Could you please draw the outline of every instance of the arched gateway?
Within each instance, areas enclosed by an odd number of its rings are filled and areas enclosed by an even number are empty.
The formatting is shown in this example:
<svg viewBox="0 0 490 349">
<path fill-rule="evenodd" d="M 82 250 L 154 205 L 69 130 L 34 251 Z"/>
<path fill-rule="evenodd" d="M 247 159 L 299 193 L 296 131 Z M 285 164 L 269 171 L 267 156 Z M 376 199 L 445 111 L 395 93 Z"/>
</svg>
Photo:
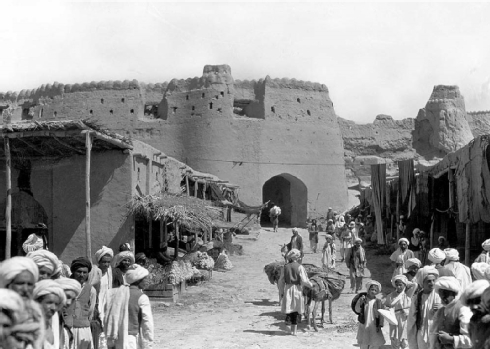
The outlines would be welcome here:
<svg viewBox="0 0 490 349">
<path fill-rule="evenodd" d="M 279 218 L 280 225 L 281 224 L 300 227 L 306 227 L 307 211 L 307 186 L 299 179 L 291 174 L 283 173 L 282 174 L 272 177 L 263 184 L 262 193 L 263 202 L 270 201 L 280 207 L 282 212 Z M 262 220 L 266 220 L 268 218 L 263 216 Z"/>
</svg>

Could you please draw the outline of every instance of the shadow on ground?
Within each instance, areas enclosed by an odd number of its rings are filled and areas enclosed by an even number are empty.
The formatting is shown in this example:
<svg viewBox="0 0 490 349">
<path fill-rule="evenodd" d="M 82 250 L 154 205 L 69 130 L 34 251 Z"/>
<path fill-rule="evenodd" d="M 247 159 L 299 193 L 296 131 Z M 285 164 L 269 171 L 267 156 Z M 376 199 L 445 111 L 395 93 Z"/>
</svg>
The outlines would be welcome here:
<svg viewBox="0 0 490 349">
<path fill-rule="evenodd" d="M 252 304 L 258 306 L 278 306 L 280 302 L 276 301 L 272 301 L 269 299 L 263 299 L 259 301 L 255 300 L 256 301 L 245 301 L 244 303 Z"/>
</svg>

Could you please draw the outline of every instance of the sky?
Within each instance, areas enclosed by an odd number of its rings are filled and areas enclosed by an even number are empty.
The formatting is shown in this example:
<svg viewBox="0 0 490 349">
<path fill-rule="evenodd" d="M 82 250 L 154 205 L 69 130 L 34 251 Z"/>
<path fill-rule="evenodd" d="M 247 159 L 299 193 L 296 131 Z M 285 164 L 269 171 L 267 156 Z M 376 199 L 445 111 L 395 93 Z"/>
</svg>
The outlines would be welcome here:
<svg viewBox="0 0 490 349">
<path fill-rule="evenodd" d="M 136 79 L 143 82 L 154 83 L 200 76 L 205 64 L 229 64 L 235 79 L 286 78 L 324 83 L 328 87 L 337 115 L 361 123 L 372 122 L 378 113 L 390 115 L 395 119 L 416 118 L 419 109 L 424 107 L 435 84 L 458 85 L 465 98 L 467 110 L 490 110 L 490 3 L 453 3 L 448 2 L 426 3 L 332 3 L 228 2 L 168 3 L 143 2 L 135 3 L 80 3 L 11 2 L 1 5 L 4 15 L 0 21 L 0 92 L 37 88 L 44 84 L 56 82 L 67 84 L 106 80 Z"/>
</svg>

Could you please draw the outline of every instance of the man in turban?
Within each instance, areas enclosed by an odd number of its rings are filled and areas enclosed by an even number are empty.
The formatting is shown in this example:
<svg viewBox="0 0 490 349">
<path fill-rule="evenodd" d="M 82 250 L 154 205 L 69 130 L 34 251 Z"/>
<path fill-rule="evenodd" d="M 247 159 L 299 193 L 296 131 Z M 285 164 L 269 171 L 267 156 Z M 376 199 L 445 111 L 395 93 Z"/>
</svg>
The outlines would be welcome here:
<svg viewBox="0 0 490 349">
<path fill-rule="evenodd" d="M 473 315 L 470 321 L 469 332 L 473 345 L 473 349 L 486 349 L 490 348 L 490 288 L 484 284 L 480 284 L 480 285 L 475 292 L 476 297 L 470 306 L 473 312 Z M 478 302 L 478 295 L 482 292 L 480 296 L 480 302 Z M 483 280 L 473 282 L 475 283 L 485 281 Z"/>
<path fill-rule="evenodd" d="M 107 301 L 107 312 L 104 321 L 104 327 L 109 348 L 131 348 L 148 349 L 152 347 L 154 332 L 153 318 L 149 298 L 141 291 L 148 286 L 147 277 L 149 273 L 147 269 L 138 265 L 134 265 L 126 272 L 126 280 L 128 284 L 109 291 Z"/>
<path fill-rule="evenodd" d="M 479 263 L 481 262 L 485 263 L 490 264 L 490 239 L 486 239 L 482 244 L 482 248 L 483 250 L 479 256 L 475 259 L 475 263 Z"/>
<path fill-rule="evenodd" d="M 417 283 L 413 280 L 418 271 L 422 266 L 422 264 L 420 260 L 416 258 L 409 258 L 405 263 L 406 269 L 407 267 L 407 272 L 404 274 L 402 274 L 406 276 L 408 282 L 406 287 L 405 292 L 410 299 L 412 298 L 412 297 L 417 291 L 419 287 Z"/>
<path fill-rule="evenodd" d="M 490 274 L 490 265 L 486 263 L 482 262 L 476 262 L 471 265 L 471 273 L 472 275 L 474 280 L 477 280 L 486 279 L 486 274 Z"/>
<path fill-rule="evenodd" d="M 428 255 L 428 259 L 432 262 L 431 266 L 435 267 L 438 271 L 439 272 L 439 276 L 455 276 L 454 273 L 447 268 L 443 266 L 445 259 L 446 261 L 446 254 L 441 249 L 437 248 L 434 248 L 429 251 Z"/>
<path fill-rule="evenodd" d="M 63 349 L 68 348 L 72 348 L 73 342 L 73 335 L 70 327 L 66 324 L 65 319 L 67 315 L 66 311 L 72 304 L 80 294 L 82 290 L 80 282 L 74 279 L 68 278 L 60 278 L 55 280 L 60 286 L 64 291 L 66 297 L 66 301 L 59 317 L 59 326 L 61 334 L 60 339 L 60 348 Z"/>
<path fill-rule="evenodd" d="M 114 255 L 113 249 L 104 246 L 95 253 L 95 261 L 90 274 L 89 280 L 96 290 L 98 302 L 96 307 L 94 317 L 91 323 L 92 334 L 95 347 L 101 346 L 103 348 L 107 347 L 104 333 L 102 330 L 102 323 L 104 316 L 104 310 L 106 302 L 106 296 L 109 289 L 112 289 L 113 285 L 113 274 L 111 265 Z"/>
<path fill-rule="evenodd" d="M 469 307 L 465 306 L 459 301 L 458 297 L 461 291 L 461 286 L 459 282 L 455 277 L 447 276 L 443 276 L 436 281 L 435 288 L 439 295 L 444 306 L 437 311 L 434 317 L 433 323 L 430 331 L 431 335 L 430 343 L 432 348 L 472 348 L 472 344 L 469 335 L 468 328 L 472 313 Z"/>
<path fill-rule="evenodd" d="M 301 252 L 297 249 L 291 249 L 286 256 L 288 263 L 281 270 L 281 275 L 278 282 L 278 287 L 282 306 L 281 309 L 282 313 L 289 315 L 291 322 L 291 334 L 296 336 L 297 324 L 297 319 L 299 315 L 304 313 L 304 306 L 303 287 L 306 286 L 311 288 L 312 285 L 303 266 L 297 262 L 301 257 Z"/>
<path fill-rule="evenodd" d="M 346 264 L 349 270 L 350 277 L 350 281 L 351 293 L 356 293 L 361 290 L 362 286 L 362 281 L 367 261 L 366 258 L 366 254 L 364 249 L 362 246 L 362 239 L 356 238 L 354 241 L 354 246 L 348 249 L 346 253 Z"/>
<path fill-rule="evenodd" d="M 359 323 L 357 335 L 357 339 L 358 345 L 362 348 L 379 348 L 385 344 L 385 339 L 381 327 L 383 327 L 384 323 L 383 317 L 379 314 L 378 310 L 383 309 L 382 300 L 376 297 L 381 291 L 381 284 L 375 280 L 371 280 L 366 283 L 366 293 L 361 293 L 354 307 L 355 312 L 359 315 Z"/>
<path fill-rule="evenodd" d="M 7 288 L 19 294 L 24 299 L 26 310 L 26 317 L 24 323 L 39 329 L 35 334 L 33 349 L 41 349 L 43 345 L 44 333 L 44 327 L 42 311 L 39 305 L 33 299 L 33 294 L 34 286 L 39 276 L 38 268 L 32 259 L 25 257 L 13 257 L 0 263 L 0 288 Z"/>
<path fill-rule="evenodd" d="M 62 264 L 58 258 L 55 254 L 49 251 L 42 249 L 27 253 L 27 257 L 32 259 L 38 267 L 39 271 L 39 280 L 48 279 L 55 275 L 60 275 L 61 273 Z"/>
<path fill-rule="evenodd" d="M 442 307 L 440 296 L 435 290 L 435 283 L 439 275 L 438 270 L 432 266 L 425 266 L 418 271 L 414 279 L 420 287 L 420 290 L 413 296 L 407 324 L 408 338 L 409 349 L 429 349 L 429 335 L 432 324 L 435 311 Z"/>
<path fill-rule="evenodd" d="M 22 346 L 18 345 L 21 341 L 23 345 L 28 346 L 35 345 L 35 339 L 39 336 L 40 328 L 40 324 L 29 323 L 26 309 L 23 298 L 16 292 L 8 289 L 0 289 L 0 348 L 18 348 Z"/>
<path fill-rule="evenodd" d="M 407 287 L 410 283 L 405 275 L 397 275 L 392 279 L 392 284 L 395 290 L 386 297 L 385 306 L 393 309 L 397 321 L 397 325 L 390 325 L 390 335 L 392 348 L 408 348 L 407 329 L 407 324 L 408 314 L 411 303 L 411 298 L 407 295 L 406 290 Z"/>
<path fill-rule="evenodd" d="M 405 264 L 407 260 L 411 258 L 415 258 L 414 253 L 408 249 L 409 241 L 405 238 L 401 238 L 398 242 L 399 248 L 390 256 L 390 260 L 391 260 L 395 267 L 393 273 L 392 278 L 397 275 L 401 275 L 407 272 L 406 264 Z"/>
<path fill-rule="evenodd" d="M 59 325 L 58 309 L 62 308 L 66 300 L 65 292 L 56 281 L 48 279 L 38 281 L 34 289 L 33 296 L 34 300 L 40 304 L 43 311 L 46 330 L 44 340 L 44 348 L 60 348 L 60 340 L 62 332 Z"/>
<path fill-rule="evenodd" d="M 33 233 L 29 235 L 25 242 L 24 242 L 22 246 L 25 253 L 36 251 L 42 249 L 48 250 L 47 241 L 46 235 L 48 230 L 46 225 L 43 223 L 38 223 L 35 228 Z"/>
<path fill-rule="evenodd" d="M 444 251 L 446 255 L 446 262 L 444 266 L 447 270 L 451 271 L 454 275 L 459 281 L 461 285 L 463 290 L 467 288 L 472 281 L 470 268 L 459 262 L 459 252 L 455 249 L 449 248 Z"/>
<path fill-rule="evenodd" d="M 126 273 L 135 262 L 135 258 L 133 253 L 129 251 L 124 251 L 117 254 L 114 259 L 113 281 L 113 287 L 115 288 L 120 286 L 126 283 L 125 278 Z"/>
<path fill-rule="evenodd" d="M 96 290 L 88 280 L 88 277 L 92 267 L 90 260 L 84 257 L 80 257 L 73 260 L 71 264 L 71 278 L 79 282 L 81 286 L 81 292 L 74 302 L 72 304 L 64 313 L 65 314 L 64 319 L 66 325 L 72 329 L 74 340 L 74 347 L 77 349 L 93 349 L 93 341 L 90 327 L 90 323 L 93 318 L 97 297 Z"/>
</svg>

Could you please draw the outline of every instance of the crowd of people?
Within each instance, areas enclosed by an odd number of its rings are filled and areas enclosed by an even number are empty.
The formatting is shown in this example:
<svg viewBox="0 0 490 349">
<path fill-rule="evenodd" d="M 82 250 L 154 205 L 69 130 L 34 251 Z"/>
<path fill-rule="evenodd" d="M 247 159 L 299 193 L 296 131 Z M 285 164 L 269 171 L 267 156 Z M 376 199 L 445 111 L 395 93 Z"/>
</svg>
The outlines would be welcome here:
<svg viewBox="0 0 490 349">
<path fill-rule="evenodd" d="M 93 255 L 94 261 L 82 256 L 74 259 L 68 268 L 54 253 L 47 250 L 44 240 L 30 236 L 24 245 L 27 255 L 12 257 L 0 263 L 0 349 L 22 348 L 45 349 L 112 349 L 152 348 L 153 338 L 153 318 L 149 298 L 141 291 L 148 286 L 148 271 L 144 266 L 147 258 L 141 253 L 134 255 L 129 244 L 123 244 L 116 255 L 111 248 L 103 246 Z"/>
<path fill-rule="evenodd" d="M 357 338 L 358 343 L 361 348 L 377 349 L 384 345 L 386 340 L 381 329 L 387 322 L 389 326 L 389 338 L 392 348 L 429 349 L 472 348 L 490 349 L 490 238 L 482 243 L 482 251 L 470 268 L 460 262 L 458 249 L 448 247 L 446 239 L 438 238 L 438 246 L 429 250 L 424 240 L 424 233 L 417 229 L 412 232 L 410 239 L 403 237 L 398 240 L 398 248 L 389 256 L 393 266 L 391 281 L 394 290 L 383 299 L 380 296 L 382 288 L 378 281 L 370 280 L 365 284 L 365 292 L 361 292 L 363 285 L 364 269 L 366 265 L 366 257 L 361 236 L 368 239 L 374 231 L 358 220 L 339 215 L 329 209 L 324 230 L 314 219 L 308 227 L 311 253 L 317 253 L 318 231 L 326 231 L 321 260 L 325 271 L 335 270 L 336 255 L 335 238 L 339 240 L 341 261 L 346 263 L 349 272 L 351 292 L 356 294 L 352 301 L 352 310 L 357 314 L 359 323 Z M 292 334 L 296 335 L 298 314 L 304 312 L 302 288 L 312 286 L 301 263 L 303 255 L 303 244 L 298 229 L 294 228 L 291 241 L 288 245 L 287 264 L 281 274 L 279 288 L 282 305 L 282 311 L 290 316 Z"/>
</svg>

